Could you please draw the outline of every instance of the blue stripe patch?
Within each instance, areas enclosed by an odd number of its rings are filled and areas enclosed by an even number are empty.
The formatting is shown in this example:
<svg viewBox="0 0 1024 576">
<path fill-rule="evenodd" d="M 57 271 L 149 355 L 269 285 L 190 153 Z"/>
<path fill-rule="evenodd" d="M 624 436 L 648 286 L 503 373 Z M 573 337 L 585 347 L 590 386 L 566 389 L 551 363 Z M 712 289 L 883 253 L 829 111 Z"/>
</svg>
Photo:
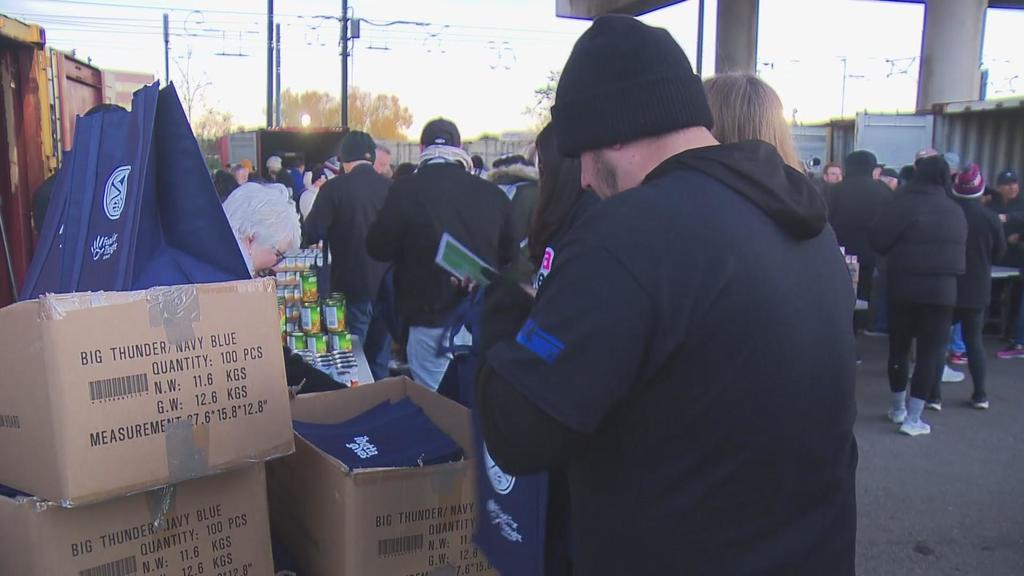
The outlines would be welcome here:
<svg viewBox="0 0 1024 576">
<path fill-rule="evenodd" d="M 529 319 L 517 335 L 516 341 L 521 345 L 535 354 L 548 364 L 553 364 L 564 350 L 565 345 L 555 337 L 541 329 L 534 320 Z"/>
</svg>

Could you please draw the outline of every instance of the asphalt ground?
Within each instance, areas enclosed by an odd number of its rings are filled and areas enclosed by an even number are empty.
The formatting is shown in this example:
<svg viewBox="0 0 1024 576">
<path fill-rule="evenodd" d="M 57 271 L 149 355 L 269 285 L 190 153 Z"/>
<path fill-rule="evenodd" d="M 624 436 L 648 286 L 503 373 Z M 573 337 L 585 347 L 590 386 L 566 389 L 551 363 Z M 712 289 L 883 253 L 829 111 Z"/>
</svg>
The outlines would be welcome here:
<svg viewBox="0 0 1024 576">
<path fill-rule="evenodd" d="M 994 357 L 1004 342 L 986 338 L 988 357 L 988 394 L 992 407 L 987 411 L 974 410 L 968 403 L 972 388 L 969 373 L 964 382 L 943 384 L 944 407 L 940 413 L 926 410 L 924 420 L 933 426 L 931 435 L 912 437 L 897 434 L 897 427 L 885 418 L 890 398 L 886 371 L 887 337 L 858 337 L 862 363 L 858 368 L 857 397 L 859 412 L 856 429 L 860 452 L 858 472 L 858 523 L 857 564 L 859 576 L 931 575 L 1024 576 L 1024 359 L 1000 360 Z M 954 369 L 968 373 L 966 365 Z"/>
</svg>

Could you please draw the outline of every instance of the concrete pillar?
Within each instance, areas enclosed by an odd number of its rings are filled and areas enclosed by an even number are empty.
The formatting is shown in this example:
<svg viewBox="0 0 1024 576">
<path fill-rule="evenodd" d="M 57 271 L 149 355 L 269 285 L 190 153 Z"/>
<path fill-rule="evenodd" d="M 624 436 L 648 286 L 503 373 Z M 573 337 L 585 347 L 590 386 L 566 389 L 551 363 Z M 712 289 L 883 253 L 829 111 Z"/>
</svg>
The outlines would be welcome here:
<svg viewBox="0 0 1024 576">
<path fill-rule="evenodd" d="M 716 61 L 715 70 L 716 74 L 735 72 L 752 73 L 756 72 L 759 0 L 718 0 L 718 9 L 716 47 Z"/>
<path fill-rule="evenodd" d="M 988 0 L 926 0 L 926 6 L 918 88 L 917 108 L 922 111 L 929 110 L 936 103 L 977 100 L 979 96 L 981 76 L 980 69 L 984 20 Z"/>
</svg>

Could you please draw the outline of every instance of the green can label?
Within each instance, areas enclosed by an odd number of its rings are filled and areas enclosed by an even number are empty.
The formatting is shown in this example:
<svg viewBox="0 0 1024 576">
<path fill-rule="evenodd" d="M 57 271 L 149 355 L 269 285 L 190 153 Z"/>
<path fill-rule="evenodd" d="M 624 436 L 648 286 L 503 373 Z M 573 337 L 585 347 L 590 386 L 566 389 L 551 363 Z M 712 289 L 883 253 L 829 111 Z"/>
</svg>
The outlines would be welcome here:
<svg viewBox="0 0 1024 576">
<path fill-rule="evenodd" d="M 301 313 L 301 323 L 303 331 L 307 333 L 317 333 L 322 332 L 321 323 L 321 317 L 319 305 L 315 303 L 303 305 Z"/>
<path fill-rule="evenodd" d="M 294 332 L 289 335 L 289 347 L 294 351 L 306 350 L 307 346 L 306 335 L 301 332 Z"/>
<path fill-rule="evenodd" d="M 306 337 L 306 341 L 307 349 L 319 354 L 323 354 L 327 353 L 327 342 L 324 334 L 320 333 L 308 334 Z"/>
</svg>

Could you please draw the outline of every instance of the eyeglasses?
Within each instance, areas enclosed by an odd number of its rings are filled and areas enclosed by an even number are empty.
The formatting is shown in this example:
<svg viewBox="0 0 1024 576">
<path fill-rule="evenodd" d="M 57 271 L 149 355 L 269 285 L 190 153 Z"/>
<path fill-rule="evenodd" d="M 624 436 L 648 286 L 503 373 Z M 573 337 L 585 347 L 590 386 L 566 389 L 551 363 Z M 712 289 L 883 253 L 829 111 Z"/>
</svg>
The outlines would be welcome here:
<svg viewBox="0 0 1024 576">
<path fill-rule="evenodd" d="M 274 249 L 276 260 L 273 266 L 275 267 L 281 263 L 286 257 L 286 254 L 281 252 L 276 246 Z"/>
</svg>

